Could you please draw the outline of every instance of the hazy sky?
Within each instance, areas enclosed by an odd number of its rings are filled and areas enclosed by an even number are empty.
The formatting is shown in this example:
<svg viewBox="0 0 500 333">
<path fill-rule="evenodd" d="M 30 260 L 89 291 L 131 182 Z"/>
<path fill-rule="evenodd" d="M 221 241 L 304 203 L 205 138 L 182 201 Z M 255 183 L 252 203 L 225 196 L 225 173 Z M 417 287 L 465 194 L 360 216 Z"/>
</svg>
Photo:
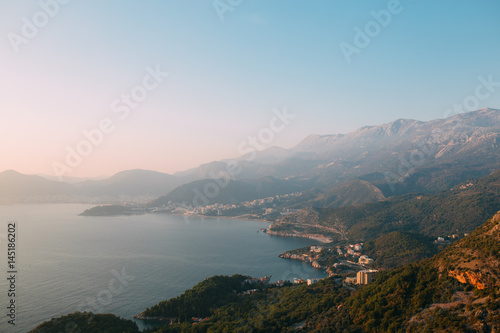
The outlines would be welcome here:
<svg viewBox="0 0 500 333">
<path fill-rule="evenodd" d="M 500 1 L 422 0 L 381 1 L 213 0 L 127 1 L 68 0 L 16 1 L 0 0 L 0 76 L 0 170 L 14 169 L 20 172 L 54 174 L 55 170 L 69 176 L 110 175 L 121 170 L 139 168 L 171 173 L 214 160 L 238 156 L 242 143 L 248 142 L 248 137 L 262 134 L 258 145 L 291 147 L 310 134 L 346 133 L 362 126 L 387 123 L 398 118 L 429 120 L 444 117 L 455 104 L 466 108 L 500 107 L 500 5 Z M 291 115 L 283 121 L 275 115 L 285 109 Z"/>
</svg>

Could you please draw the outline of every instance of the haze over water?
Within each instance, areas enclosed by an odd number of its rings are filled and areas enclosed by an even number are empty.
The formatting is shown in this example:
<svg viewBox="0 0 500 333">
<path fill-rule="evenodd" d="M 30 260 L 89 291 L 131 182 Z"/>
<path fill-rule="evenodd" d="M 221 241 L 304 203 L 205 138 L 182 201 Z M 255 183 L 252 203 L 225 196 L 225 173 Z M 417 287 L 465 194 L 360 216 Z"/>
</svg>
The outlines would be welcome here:
<svg viewBox="0 0 500 333">
<path fill-rule="evenodd" d="M 0 322 L 0 332 L 27 332 L 43 321 L 79 310 L 86 310 L 101 313 L 112 313 L 128 319 L 150 306 L 180 294 L 205 278 L 215 275 L 247 274 L 256 277 L 272 275 L 272 280 L 317 277 L 325 277 L 324 273 L 300 262 L 281 259 L 277 256 L 281 252 L 317 243 L 308 239 L 272 237 L 259 231 L 260 228 L 267 227 L 268 223 L 252 221 L 178 216 L 158 214 L 114 217 L 84 217 L 76 215 L 92 206 L 76 204 L 52 204 L 48 205 L 22 205 L 0 206 L 0 214 L 3 230 L 9 221 L 17 221 L 18 243 L 17 317 L 15 330 L 8 324 L 5 315 Z M 1 279 L 0 288 L 6 291 L 6 279 Z M 6 295 L 1 294 L 1 304 L 7 304 Z M 3 255 L 1 265 L 5 267 L 5 259 Z M 126 278 L 120 284 L 118 276 Z"/>
</svg>

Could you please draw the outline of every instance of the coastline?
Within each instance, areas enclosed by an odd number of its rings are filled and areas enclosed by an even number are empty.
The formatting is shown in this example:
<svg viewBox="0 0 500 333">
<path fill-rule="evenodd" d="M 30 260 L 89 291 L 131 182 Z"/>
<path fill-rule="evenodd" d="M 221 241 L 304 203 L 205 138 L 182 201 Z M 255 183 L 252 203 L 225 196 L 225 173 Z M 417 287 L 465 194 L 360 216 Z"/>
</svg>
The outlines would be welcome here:
<svg viewBox="0 0 500 333">
<path fill-rule="evenodd" d="M 334 240 L 326 236 L 318 234 L 292 234 L 276 232 L 272 231 L 267 228 L 264 228 L 263 231 L 271 236 L 286 237 L 295 237 L 312 239 L 324 244 L 333 242 Z M 277 221 L 272 221 L 246 217 L 245 215 L 237 216 L 209 216 L 197 214 L 192 214 L 170 213 L 157 213 L 159 214 L 163 214 L 180 216 L 187 217 L 191 216 L 204 218 L 217 219 L 225 219 L 242 220 L 258 222 L 265 222 L 271 224 L 275 223 Z"/>
<path fill-rule="evenodd" d="M 294 237 L 307 238 L 315 240 L 322 243 L 330 243 L 334 241 L 330 238 L 322 235 L 316 234 L 295 234 L 297 233 L 292 234 L 279 232 L 272 231 L 268 229 L 266 229 L 266 233 L 272 236 L 287 237 Z"/>
<path fill-rule="evenodd" d="M 128 212 L 116 213 L 111 214 L 91 215 L 83 215 L 83 213 L 78 215 L 85 216 L 118 216 L 122 215 L 125 216 L 136 215 L 159 214 L 164 214 L 168 215 L 181 216 L 188 220 L 190 216 L 199 218 L 216 219 L 220 219 L 243 220 L 257 222 L 263 222 L 271 224 L 275 223 L 277 221 L 271 221 L 263 219 L 259 219 L 249 214 L 237 216 L 210 216 L 198 214 L 189 214 L 166 212 L 145 212 L 137 211 L 133 212 L 132 211 Z M 287 237 L 296 237 L 312 239 L 321 243 L 330 243 L 334 241 L 330 238 L 320 234 L 299 234 L 295 233 L 293 234 L 277 232 L 272 231 L 268 228 L 263 228 L 262 231 L 272 236 Z"/>
<path fill-rule="evenodd" d="M 189 217 L 191 216 L 196 217 L 206 218 L 213 219 L 225 219 L 242 220 L 259 222 L 274 223 L 275 221 L 264 220 L 260 219 L 254 218 L 245 217 L 245 215 L 237 216 L 211 216 L 196 214 L 191 214 L 171 213 L 165 213 L 159 212 L 161 213 L 144 213 L 147 214 L 163 214 L 180 216 Z"/>
</svg>

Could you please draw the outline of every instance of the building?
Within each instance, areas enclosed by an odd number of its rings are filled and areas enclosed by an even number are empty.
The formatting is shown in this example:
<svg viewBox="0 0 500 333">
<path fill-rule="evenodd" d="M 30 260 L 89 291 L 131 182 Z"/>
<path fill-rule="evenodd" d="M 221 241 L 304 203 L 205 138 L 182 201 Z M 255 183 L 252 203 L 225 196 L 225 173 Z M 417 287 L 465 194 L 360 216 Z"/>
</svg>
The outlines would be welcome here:
<svg viewBox="0 0 500 333">
<path fill-rule="evenodd" d="M 372 264 L 374 261 L 374 259 L 372 259 L 365 255 L 361 255 L 363 256 L 360 256 L 358 261 L 360 265 L 361 264 Z"/>
<path fill-rule="evenodd" d="M 311 251 L 314 252 L 318 253 L 322 251 L 323 249 L 323 247 L 321 246 L 311 246 Z"/>
<path fill-rule="evenodd" d="M 365 285 L 370 283 L 375 280 L 376 276 L 377 276 L 378 270 L 362 270 L 357 273 L 357 284 L 360 284 Z"/>
<path fill-rule="evenodd" d="M 362 245 L 360 244 L 355 244 L 354 246 L 354 250 L 357 251 L 361 251 L 362 249 Z"/>
<path fill-rule="evenodd" d="M 322 279 L 316 278 L 312 278 L 314 279 L 307 279 L 307 285 L 310 285 L 315 283 L 321 280 Z"/>
<path fill-rule="evenodd" d="M 272 208 L 267 208 L 265 211 L 264 215 L 268 215 L 273 213 L 276 212 L 276 209 Z"/>
<path fill-rule="evenodd" d="M 357 277 L 346 277 L 345 279 L 345 283 L 350 284 L 356 284 L 357 282 Z"/>
<path fill-rule="evenodd" d="M 280 287 L 284 286 L 285 282 L 284 280 L 279 280 L 273 284 L 277 286 Z"/>
</svg>

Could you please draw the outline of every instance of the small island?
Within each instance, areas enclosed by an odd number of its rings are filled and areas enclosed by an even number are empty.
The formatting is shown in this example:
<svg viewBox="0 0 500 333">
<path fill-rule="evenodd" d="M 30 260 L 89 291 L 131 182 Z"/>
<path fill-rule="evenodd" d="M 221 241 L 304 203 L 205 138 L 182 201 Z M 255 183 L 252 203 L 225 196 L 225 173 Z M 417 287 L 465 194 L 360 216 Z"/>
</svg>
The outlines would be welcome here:
<svg viewBox="0 0 500 333">
<path fill-rule="evenodd" d="M 129 207 L 118 205 L 102 205 L 100 206 L 93 207 L 82 212 L 79 216 L 107 216 L 128 215 L 132 215 L 141 214 L 145 212 L 137 207 Z"/>
</svg>

